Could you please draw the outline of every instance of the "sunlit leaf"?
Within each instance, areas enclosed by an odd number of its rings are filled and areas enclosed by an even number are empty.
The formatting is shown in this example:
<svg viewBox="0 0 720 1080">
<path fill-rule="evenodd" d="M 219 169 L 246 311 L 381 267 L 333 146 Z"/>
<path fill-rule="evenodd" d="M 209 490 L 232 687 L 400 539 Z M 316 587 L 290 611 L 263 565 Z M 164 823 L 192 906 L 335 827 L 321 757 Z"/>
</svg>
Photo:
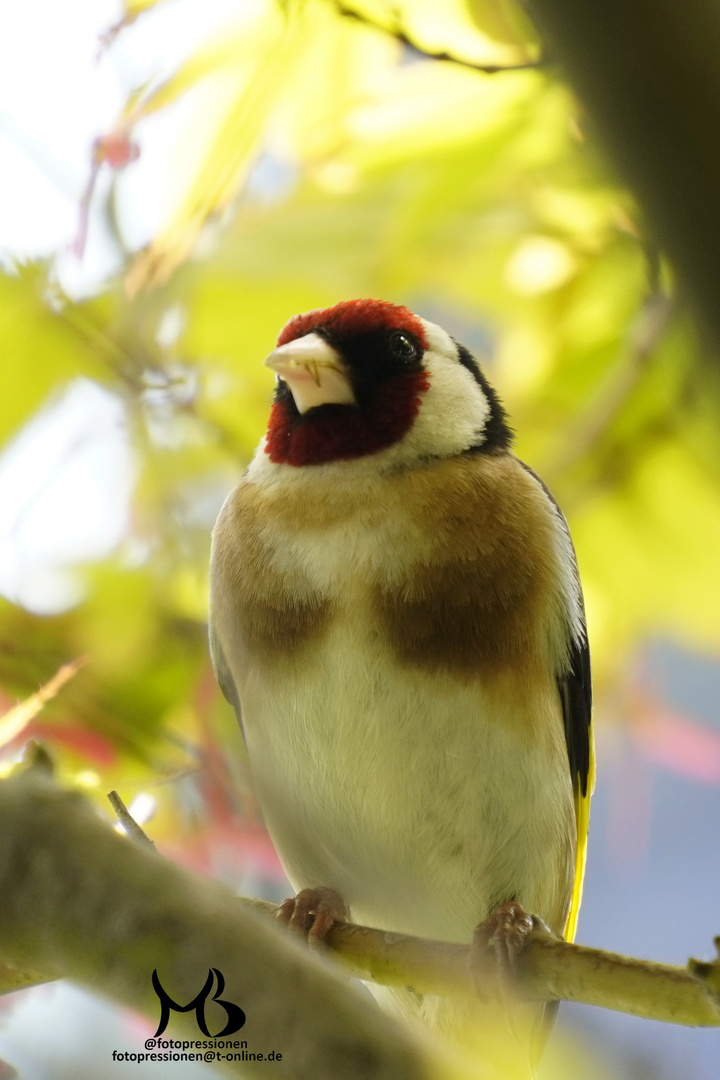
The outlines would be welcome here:
<svg viewBox="0 0 720 1080">
<path fill-rule="evenodd" d="M 273 106 L 290 79 L 297 57 L 302 55 L 307 29 L 302 19 L 290 17 L 284 22 L 275 8 L 269 8 L 263 17 L 257 19 L 238 44 L 234 67 L 214 77 L 217 92 L 212 137 L 207 141 L 207 119 L 198 132 L 187 132 L 190 143 L 202 131 L 208 146 L 196 175 L 176 211 L 164 229 L 136 261 L 127 278 L 127 287 L 131 294 L 143 288 L 162 283 L 192 250 L 200 231 L 210 216 L 222 210 L 237 192 L 252 163 Z M 206 53 L 201 53 L 193 71 L 193 61 L 178 77 L 178 88 L 170 84 L 163 91 L 166 96 L 182 89 L 198 75 L 207 74 Z M 217 47 L 211 47 L 210 57 L 216 55 Z"/>
<path fill-rule="evenodd" d="M 26 421 L 50 393 L 79 375 L 106 376 L 107 370 L 89 344 L 74 331 L 60 310 L 51 306 L 44 271 L 39 267 L 26 267 L 14 275 L 0 273 L 0 342 L 2 350 L 2 373 L 6 390 L 0 396 L 0 445 Z"/>
</svg>

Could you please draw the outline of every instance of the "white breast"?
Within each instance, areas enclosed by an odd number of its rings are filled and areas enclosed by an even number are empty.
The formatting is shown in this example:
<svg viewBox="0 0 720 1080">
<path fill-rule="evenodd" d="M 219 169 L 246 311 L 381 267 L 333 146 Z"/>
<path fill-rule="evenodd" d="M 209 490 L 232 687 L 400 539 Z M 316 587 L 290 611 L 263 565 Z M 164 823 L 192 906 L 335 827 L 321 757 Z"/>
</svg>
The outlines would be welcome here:
<svg viewBox="0 0 720 1080">
<path fill-rule="evenodd" d="M 398 665 L 390 656 L 380 628 L 374 622 L 360 562 L 348 562 L 345 549 L 343 600 L 325 636 L 292 665 L 254 666 L 246 676 L 242 697 L 243 721 L 256 789 L 271 834 L 293 886 L 331 885 L 343 895 L 355 920 L 387 929 L 464 942 L 493 904 L 513 896 L 560 931 L 565 917 L 574 868 L 574 810 L 556 687 L 527 694 L 519 679 L 510 716 L 505 694 L 491 694 L 478 683 Z M 330 545 L 322 572 L 331 591 L 335 574 Z M 348 564 L 359 572 L 348 582 Z"/>
</svg>

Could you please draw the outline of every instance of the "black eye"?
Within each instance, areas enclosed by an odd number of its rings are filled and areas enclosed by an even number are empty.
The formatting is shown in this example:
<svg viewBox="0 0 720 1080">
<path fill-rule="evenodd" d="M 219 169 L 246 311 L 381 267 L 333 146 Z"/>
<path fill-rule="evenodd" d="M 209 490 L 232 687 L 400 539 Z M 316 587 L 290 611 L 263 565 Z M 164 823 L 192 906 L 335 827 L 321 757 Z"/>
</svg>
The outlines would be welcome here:
<svg viewBox="0 0 720 1080">
<path fill-rule="evenodd" d="M 413 336 L 406 332 L 398 330 L 391 333 L 388 340 L 389 349 L 396 358 L 403 360 L 412 360 L 416 358 L 418 354 L 418 346 Z"/>
</svg>

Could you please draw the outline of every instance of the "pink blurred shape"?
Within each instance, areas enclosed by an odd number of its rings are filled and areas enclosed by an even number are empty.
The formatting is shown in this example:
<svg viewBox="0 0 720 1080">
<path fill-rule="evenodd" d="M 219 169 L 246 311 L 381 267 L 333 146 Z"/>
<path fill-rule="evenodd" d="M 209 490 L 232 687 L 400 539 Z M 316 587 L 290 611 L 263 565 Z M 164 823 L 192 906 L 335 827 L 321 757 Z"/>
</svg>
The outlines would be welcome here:
<svg viewBox="0 0 720 1080">
<path fill-rule="evenodd" d="M 720 731 L 690 717 L 674 712 L 656 704 L 646 722 L 634 726 L 632 730 L 639 750 L 646 759 L 676 774 L 695 781 L 714 785 L 720 783 Z"/>
</svg>

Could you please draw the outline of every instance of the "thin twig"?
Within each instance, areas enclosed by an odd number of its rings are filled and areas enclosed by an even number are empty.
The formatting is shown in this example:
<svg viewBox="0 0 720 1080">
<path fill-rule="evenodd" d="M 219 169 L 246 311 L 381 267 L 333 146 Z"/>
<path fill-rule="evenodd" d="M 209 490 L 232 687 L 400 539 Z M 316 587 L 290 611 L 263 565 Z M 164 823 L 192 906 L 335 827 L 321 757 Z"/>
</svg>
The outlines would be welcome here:
<svg viewBox="0 0 720 1080">
<path fill-rule="evenodd" d="M 132 839 L 155 850 L 156 848 L 154 843 L 135 820 L 131 815 L 127 807 L 117 792 L 113 790 L 106 795 L 114 810 L 119 821 L 127 835 Z"/>
<path fill-rule="evenodd" d="M 56 697 L 62 688 L 88 661 L 87 656 L 81 656 L 61 666 L 51 678 L 33 694 L 0 716 L 0 745 L 4 745 L 17 737 L 42 710 L 47 703 Z"/>
</svg>

